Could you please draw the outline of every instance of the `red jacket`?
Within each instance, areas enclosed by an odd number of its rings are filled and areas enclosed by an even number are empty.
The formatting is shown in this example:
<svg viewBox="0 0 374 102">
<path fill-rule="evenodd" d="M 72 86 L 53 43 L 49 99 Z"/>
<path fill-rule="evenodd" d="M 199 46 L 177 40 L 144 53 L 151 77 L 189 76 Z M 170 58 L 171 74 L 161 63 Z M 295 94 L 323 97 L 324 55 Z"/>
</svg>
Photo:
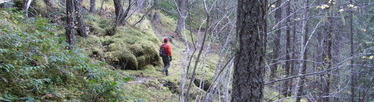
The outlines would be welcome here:
<svg viewBox="0 0 374 102">
<path fill-rule="evenodd" d="M 172 55 L 171 51 L 172 52 L 171 46 L 167 43 L 163 43 L 160 47 L 160 48 L 165 44 L 166 44 L 165 47 L 165 52 L 166 52 L 168 56 L 172 56 Z"/>
</svg>

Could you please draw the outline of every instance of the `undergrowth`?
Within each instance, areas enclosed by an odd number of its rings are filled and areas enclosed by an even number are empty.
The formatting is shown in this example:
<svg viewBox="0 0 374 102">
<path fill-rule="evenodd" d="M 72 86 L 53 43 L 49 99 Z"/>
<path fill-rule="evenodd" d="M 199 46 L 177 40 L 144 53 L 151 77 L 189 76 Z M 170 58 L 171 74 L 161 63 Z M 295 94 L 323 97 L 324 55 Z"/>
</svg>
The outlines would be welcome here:
<svg viewBox="0 0 374 102">
<path fill-rule="evenodd" d="M 49 21 L 41 17 L 29 18 L 25 18 L 22 16 L 23 12 L 12 12 L 9 10 L 0 10 L 0 80 L 0 101 L 46 101 L 50 100 L 61 101 L 73 100 L 84 101 L 114 101 L 123 100 L 127 97 L 123 97 L 123 84 L 132 78 L 125 77 L 115 70 L 106 68 L 107 64 L 101 61 L 93 60 L 79 48 L 75 48 L 69 51 L 65 47 L 69 45 L 65 42 L 64 31 L 55 24 L 48 23 Z"/>
</svg>

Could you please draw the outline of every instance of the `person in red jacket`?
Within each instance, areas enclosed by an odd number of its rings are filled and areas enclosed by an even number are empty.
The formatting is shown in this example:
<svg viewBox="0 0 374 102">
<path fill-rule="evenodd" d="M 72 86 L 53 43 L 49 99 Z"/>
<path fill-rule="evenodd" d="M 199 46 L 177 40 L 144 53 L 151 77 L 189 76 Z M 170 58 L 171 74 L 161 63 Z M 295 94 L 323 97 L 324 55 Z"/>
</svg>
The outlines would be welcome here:
<svg viewBox="0 0 374 102">
<path fill-rule="evenodd" d="M 166 76 L 168 76 L 168 68 L 170 67 L 170 63 L 172 60 L 172 52 L 171 54 L 172 50 L 171 47 L 168 43 L 169 39 L 168 38 L 164 38 L 163 42 L 164 42 L 160 47 L 160 55 L 162 58 L 164 65 L 164 67 L 161 71 L 161 72 L 165 72 Z"/>
</svg>

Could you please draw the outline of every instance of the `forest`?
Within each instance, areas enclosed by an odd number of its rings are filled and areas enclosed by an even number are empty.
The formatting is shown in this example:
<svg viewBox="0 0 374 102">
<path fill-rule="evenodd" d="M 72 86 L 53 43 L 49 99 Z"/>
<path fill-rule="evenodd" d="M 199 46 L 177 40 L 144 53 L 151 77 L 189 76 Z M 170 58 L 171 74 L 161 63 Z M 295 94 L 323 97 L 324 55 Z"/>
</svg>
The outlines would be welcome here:
<svg viewBox="0 0 374 102">
<path fill-rule="evenodd" d="M 0 0 L 0 102 L 6 102 L 374 102 L 374 0 Z M 161 54 L 165 43 L 171 48 L 167 55 Z"/>
</svg>

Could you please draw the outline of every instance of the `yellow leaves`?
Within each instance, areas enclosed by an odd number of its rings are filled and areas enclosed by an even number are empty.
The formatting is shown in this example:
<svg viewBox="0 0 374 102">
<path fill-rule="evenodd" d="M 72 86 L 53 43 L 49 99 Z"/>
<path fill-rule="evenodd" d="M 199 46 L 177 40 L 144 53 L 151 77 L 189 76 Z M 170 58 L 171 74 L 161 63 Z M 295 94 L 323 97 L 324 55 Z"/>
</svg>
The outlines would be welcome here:
<svg viewBox="0 0 374 102">
<path fill-rule="evenodd" d="M 330 7 L 330 6 L 326 4 L 322 4 L 322 5 L 315 7 L 318 9 L 325 9 Z"/>
</svg>

